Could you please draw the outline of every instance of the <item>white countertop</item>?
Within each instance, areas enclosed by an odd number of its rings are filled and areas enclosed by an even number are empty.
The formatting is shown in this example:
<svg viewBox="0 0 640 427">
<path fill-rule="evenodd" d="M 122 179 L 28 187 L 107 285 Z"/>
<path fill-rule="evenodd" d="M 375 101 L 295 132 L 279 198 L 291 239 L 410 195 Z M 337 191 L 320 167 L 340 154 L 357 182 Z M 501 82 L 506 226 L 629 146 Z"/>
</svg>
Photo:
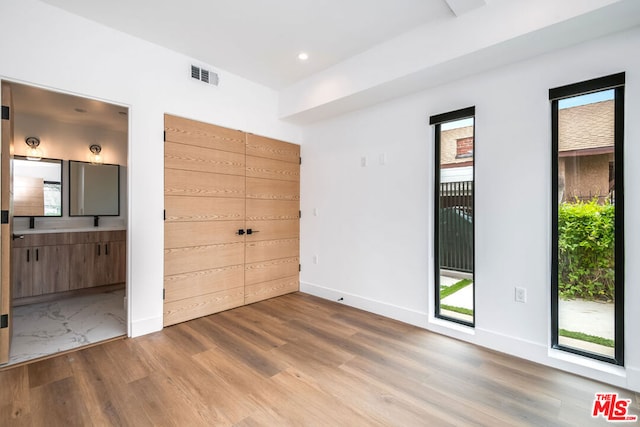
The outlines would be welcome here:
<svg viewBox="0 0 640 427">
<path fill-rule="evenodd" d="M 122 226 L 100 226 L 98 227 L 91 226 L 87 227 L 67 228 L 45 228 L 23 229 L 14 229 L 13 232 L 15 234 L 46 234 L 57 233 L 80 232 L 88 232 L 111 231 L 117 231 L 126 230 L 126 227 Z"/>
</svg>

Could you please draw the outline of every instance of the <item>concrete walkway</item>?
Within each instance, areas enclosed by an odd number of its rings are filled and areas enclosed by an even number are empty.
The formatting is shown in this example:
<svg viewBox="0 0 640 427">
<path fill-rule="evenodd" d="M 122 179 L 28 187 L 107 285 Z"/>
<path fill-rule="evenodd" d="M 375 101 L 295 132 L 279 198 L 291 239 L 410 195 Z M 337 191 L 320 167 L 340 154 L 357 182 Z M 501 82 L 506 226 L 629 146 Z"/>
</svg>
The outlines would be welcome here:
<svg viewBox="0 0 640 427">
<path fill-rule="evenodd" d="M 615 312 L 614 303 L 606 303 L 587 301 L 578 299 L 567 301 L 559 300 L 559 328 L 584 333 L 609 339 L 614 339 Z"/>
</svg>

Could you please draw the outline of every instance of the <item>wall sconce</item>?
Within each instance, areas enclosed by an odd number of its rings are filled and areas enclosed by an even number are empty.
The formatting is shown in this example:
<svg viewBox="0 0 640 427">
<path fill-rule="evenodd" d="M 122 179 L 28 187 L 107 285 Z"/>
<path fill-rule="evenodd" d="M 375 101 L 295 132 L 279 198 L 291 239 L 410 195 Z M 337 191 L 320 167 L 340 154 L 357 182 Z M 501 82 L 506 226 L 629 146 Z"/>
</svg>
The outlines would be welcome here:
<svg viewBox="0 0 640 427">
<path fill-rule="evenodd" d="M 97 144 L 91 144 L 89 148 L 91 153 L 90 158 L 91 163 L 95 164 L 99 164 L 102 163 L 102 158 L 100 154 L 101 152 L 101 146 Z"/>
<path fill-rule="evenodd" d="M 25 140 L 26 145 L 30 148 L 27 149 L 27 159 L 30 160 L 37 161 L 41 160 L 42 156 L 42 152 L 39 148 L 40 142 L 39 138 L 35 137 L 27 137 Z"/>
</svg>

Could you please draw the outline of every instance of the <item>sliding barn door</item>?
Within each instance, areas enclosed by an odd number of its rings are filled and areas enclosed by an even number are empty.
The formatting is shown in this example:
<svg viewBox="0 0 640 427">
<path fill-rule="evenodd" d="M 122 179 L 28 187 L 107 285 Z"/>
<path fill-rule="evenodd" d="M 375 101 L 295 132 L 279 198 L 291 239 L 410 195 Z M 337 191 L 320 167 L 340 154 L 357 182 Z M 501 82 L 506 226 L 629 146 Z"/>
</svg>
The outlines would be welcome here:
<svg viewBox="0 0 640 427">
<path fill-rule="evenodd" d="M 300 146 L 254 135 L 248 133 L 246 149 L 246 223 L 247 233 L 246 242 L 245 293 L 245 303 L 250 303 L 299 290 L 299 234 Z"/>
<path fill-rule="evenodd" d="M 245 229 L 245 133 L 172 116 L 165 115 L 165 248 L 164 271 L 165 279 L 164 326 L 170 325 L 242 305 L 244 300 L 245 235 L 238 232 Z"/>
</svg>

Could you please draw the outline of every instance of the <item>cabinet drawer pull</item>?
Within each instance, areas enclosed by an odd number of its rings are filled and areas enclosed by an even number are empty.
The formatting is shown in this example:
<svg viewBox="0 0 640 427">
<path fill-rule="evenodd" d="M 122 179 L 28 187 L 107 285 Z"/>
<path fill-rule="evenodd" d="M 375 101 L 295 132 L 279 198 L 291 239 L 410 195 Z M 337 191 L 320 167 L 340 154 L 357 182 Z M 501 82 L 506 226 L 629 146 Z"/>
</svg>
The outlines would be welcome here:
<svg viewBox="0 0 640 427">
<path fill-rule="evenodd" d="M 30 251 L 31 250 L 27 249 L 26 256 L 26 261 L 27 263 L 30 262 Z"/>
<path fill-rule="evenodd" d="M 109 255 L 109 248 L 108 244 L 109 243 L 105 244 L 105 255 Z"/>
<path fill-rule="evenodd" d="M 35 250 L 36 256 L 36 261 L 39 261 L 39 249 L 37 249 Z"/>
<path fill-rule="evenodd" d="M 97 246 L 97 255 L 100 256 L 101 254 L 101 246 L 99 243 Z"/>
</svg>

